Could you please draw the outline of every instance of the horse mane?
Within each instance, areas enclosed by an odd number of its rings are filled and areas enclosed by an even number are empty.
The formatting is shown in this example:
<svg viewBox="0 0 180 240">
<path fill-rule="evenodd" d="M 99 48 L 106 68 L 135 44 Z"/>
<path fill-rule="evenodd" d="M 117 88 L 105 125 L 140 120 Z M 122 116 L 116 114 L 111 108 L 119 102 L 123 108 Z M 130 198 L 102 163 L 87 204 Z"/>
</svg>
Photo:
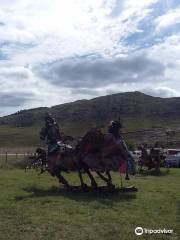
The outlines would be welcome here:
<svg viewBox="0 0 180 240">
<path fill-rule="evenodd" d="M 83 137 L 81 141 L 80 146 L 81 151 L 85 152 L 89 152 L 93 153 L 95 152 L 100 151 L 101 148 L 104 142 L 104 135 L 101 131 L 100 129 L 96 128 L 91 128 Z"/>
</svg>

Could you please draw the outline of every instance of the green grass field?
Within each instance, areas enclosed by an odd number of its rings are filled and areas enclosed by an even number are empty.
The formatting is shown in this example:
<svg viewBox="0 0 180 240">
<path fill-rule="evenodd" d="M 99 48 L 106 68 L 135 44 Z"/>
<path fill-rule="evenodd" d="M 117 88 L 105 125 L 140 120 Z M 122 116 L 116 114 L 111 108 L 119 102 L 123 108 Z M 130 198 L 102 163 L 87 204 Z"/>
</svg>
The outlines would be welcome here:
<svg viewBox="0 0 180 240">
<path fill-rule="evenodd" d="M 56 179 L 51 177 L 48 173 L 38 176 L 36 171 L 30 171 L 26 173 L 22 170 L 14 169 L 0 169 L 0 240 L 54 240 L 87 240 L 111 240 L 152 239 L 178 239 L 178 235 L 180 230 L 180 192 L 179 188 L 180 176 L 180 169 L 171 169 L 168 175 L 163 168 L 160 176 L 150 175 L 137 175 L 124 185 L 135 185 L 139 191 L 135 193 L 121 193 L 113 195 L 106 195 L 91 193 L 75 193 L 69 192 L 61 187 L 58 183 Z M 170 235 L 159 234 L 157 235 L 144 235 L 139 237 L 134 234 L 134 228 L 138 226 L 154 229 L 165 228 L 174 230 L 174 234 Z M 78 184 L 79 182 L 76 172 L 71 174 L 66 174 L 66 177 L 74 184 Z M 118 173 L 114 173 L 113 177 L 115 184 L 120 184 L 120 178 Z"/>
</svg>

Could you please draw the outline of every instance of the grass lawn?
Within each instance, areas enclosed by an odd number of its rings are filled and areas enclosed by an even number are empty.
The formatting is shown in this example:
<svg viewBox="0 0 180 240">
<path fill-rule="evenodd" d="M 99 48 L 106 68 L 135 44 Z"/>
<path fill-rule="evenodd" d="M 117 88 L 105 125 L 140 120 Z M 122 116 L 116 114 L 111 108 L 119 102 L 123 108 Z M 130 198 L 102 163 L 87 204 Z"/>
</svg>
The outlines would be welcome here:
<svg viewBox="0 0 180 240">
<path fill-rule="evenodd" d="M 147 175 L 135 176 L 125 185 L 134 185 L 140 190 L 136 193 L 127 193 L 111 195 L 98 195 L 94 193 L 72 193 L 60 187 L 56 179 L 46 174 L 38 176 L 36 171 L 30 171 L 26 173 L 22 170 L 14 169 L 0 169 L 0 240 L 59 240 L 96 240 L 102 240 L 161 239 L 177 239 L 180 232 L 180 190 L 179 186 L 180 178 L 180 169 L 171 169 L 168 175 L 163 168 L 161 176 Z M 153 229 L 165 228 L 174 230 L 174 234 L 170 235 L 161 234 L 136 236 L 133 229 L 138 226 Z M 65 175 L 73 184 L 79 183 L 77 174 L 74 173 Z M 118 173 L 114 173 L 113 177 L 115 184 L 120 184 L 120 178 Z"/>
</svg>

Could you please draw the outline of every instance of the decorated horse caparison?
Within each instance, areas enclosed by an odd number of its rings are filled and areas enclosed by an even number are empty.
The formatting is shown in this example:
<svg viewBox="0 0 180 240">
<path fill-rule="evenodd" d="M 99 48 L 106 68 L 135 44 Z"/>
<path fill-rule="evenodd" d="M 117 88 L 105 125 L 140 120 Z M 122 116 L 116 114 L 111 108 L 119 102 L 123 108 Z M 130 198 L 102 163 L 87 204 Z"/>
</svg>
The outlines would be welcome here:
<svg viewBox="0 0 180 240">
<path fill-rule="evenodd" d="M 43 140 L 47 139 L 48 147 L 48 151 L 46 157 L 48 168 L 48 172 L 53 176 L 57 177 L 60 183 L 64 184 L 67 188 L 71 188 L 71 186 L 67 180 L 62 176 L 62 172 L 77 171 L 80 179 L 81 186 L 84 190 L 87 186 L 84 182 L 82 174 L 85 173 L 89 176 L 91 183 L 92 188 L 97 188 L 98 186 L 91 172 L 91 171 L 95 171 L 100 178 L 107 184 L 108 188 L 114 188 L 110 171 L 118 171 L 121 167 L 125 166 L 126 179 L 130 179 L 128 174 L 135 174 L 135 163 L 133 158 L 129 152 L 125 143 L 119 133 L 121 126 L 120 121 L 112 121 L 109 127 L 107 134 L 102 133 L 99 129 L 95 128 L 90 129 L 82 138 L 73 149 L 70 145 L 68 145 L 63 143 L 59 129 L 58 125 L 52 117 L 48 113 L 45 118 L 45 127 L 42 128 L 40 132 L 40 138 Z M 38 150 L 36 159 L 41 159 L 42 157 L 45 163 L 45 154 L 41 151 Z"/>
</svg>

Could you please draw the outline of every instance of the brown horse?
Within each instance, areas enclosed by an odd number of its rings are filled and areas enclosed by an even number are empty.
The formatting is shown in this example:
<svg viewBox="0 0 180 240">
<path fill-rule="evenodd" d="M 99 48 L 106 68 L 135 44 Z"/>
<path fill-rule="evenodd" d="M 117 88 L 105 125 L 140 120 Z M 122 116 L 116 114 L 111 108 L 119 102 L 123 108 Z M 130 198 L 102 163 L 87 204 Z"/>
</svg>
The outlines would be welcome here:
<svg viewBox="0 0 180 240">
<path fill-rule="evenodd" d="M 66 179 L 62 176 L 62 172 L 78 171 L 79 176 L 81 184 L 83 188 L 87 187 L 83 180 L 82 176 L 82 172 L 87 173 L 91 181 L 91 185 L 94 187 L 98 187 L 87 165 L 84 163 L 80 161 L 79 156 L 77 149 L 73 149 L 68 145 L 64 144 L 60 144 L 60 149 L 55 152 L 51 154 L 48 154 L 47 159 L 48 166 L 47 169 L 49 173 L 53 176 L 55 176 L 58 178 L 59 182 L 66 186 L 67 188 L 71 188 L 71 187 Z M 42 156 L 38 154 L 34 160 L 34 162 L 39 162 L 40 160 L 43 162 L 44 155 Z M 42 174 L 42 170 L 41 168 L 41 172 Z"/>
<path fill-rule="evenodd" d="M 80 157 L 81 161 L 87 165 L 89 169 L 94 171 L 106 182 L 108 186 L 112 186 L 112 179 L 109 171 L 118 171 L 122 164 L 126 162 L 127 169 L 126 174 L 126 179 L 128 179 L 128 172 L 134 174 L 135 172 L 135 164 L 134 160 L 130 154 L 122 138 L 116 138 L 111 134 L 104 134 L 98 129 L 94 128 L 87 132 L 83 138 L 79 146 L 80 150 Z M 106 172 L 107 178 L 101 174 Z"/>
<path fill-rule="evenodd" d="M 49 172 L 52 176 L 56 176 L 59 180 L 59 182 L 63 184 L 67 187 L 71 187 L 70 186 L 66 179 L 62 176 L 61 171 L 68 171 L 77 170 L 80 178 L 81 186 L 83 187 L 87 186 L 84 183 L 82 176 L 82 172 L 87 173 L 91 181 L 91 185 L 97 188 L 97 184 L 90 170 L 94 171 L 106 182 L 109 187 L 113 186 L 111 177 L 110 172 L 112 170 L 116 171 L 120 169 L 121 163 L 128 162 L 135 163 L 129 152 L 124 142 L 120 139 L 117 140 L 112 134 L 102 134 L 100 130 L 96 129 L 92 129 L 87 132 L 80 142 L 77 145 L 74 149 L 68 147 L 64 143 L 56 153 L 51 154 L 47 156 Z M 105 172 L 107 176 L 102 175 Z M 128 173 L 128 166 L 127 168 L 127 175 Z M 135 170 L 133 169 L 130 173 L 131 173 Z"/>
<path fill-rule="evenodd" d="M 161 158 L 160 151 L 156 149 L 154 149 L 152 148 L 148 154 L 148 151 L 144 148 L 142 148 L 142 152 L 141 157 L 138 163 L 138 164 L 140 168 L 139 170 L 141 171 L 143 167 L 143 166 L 147 168 L 149 170 L 153 169 L 154 167 L 157 172 L 161 171 L 160 170 Z"/>
</svg>

